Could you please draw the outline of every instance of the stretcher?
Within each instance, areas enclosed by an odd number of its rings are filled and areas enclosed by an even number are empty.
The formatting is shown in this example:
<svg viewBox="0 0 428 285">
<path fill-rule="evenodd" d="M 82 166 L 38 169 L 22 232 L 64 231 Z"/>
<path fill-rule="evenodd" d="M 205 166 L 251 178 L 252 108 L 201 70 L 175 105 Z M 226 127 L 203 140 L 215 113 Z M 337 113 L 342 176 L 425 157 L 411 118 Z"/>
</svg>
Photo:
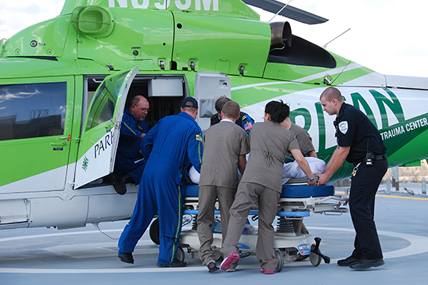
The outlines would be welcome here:
<svg viewBox="0 0 428 285">
<path fill-rule="evenodd" d="M 335 195 L 335 190 L 333 185 L 318 186 L 308 186 L 300 179 L 293 179 L 283 186 L 283 190 L 278 205 L 274 246 L 275 255 L 278 259 L 278 266 L 275 270 L 279 272 L 283 269 L 284 264 L 292 262 L 296 260 L 303 260 L 308 258 L 313 266 L 318 266 L 323 258 L 325 263 L 329 263 L 330 258 L 322 254 L 319 248 L 321 239 L 310 234 L 303 234 L 295 233 L 291 221 L 294 220 L 301 220 L 306 217 L 309 217 L 316 213 L 333 213 L 340 214 L 348 212 L 347 204 L 349 197 L 348 193 L 341 195 Z M 199 187 L 196 185 L 186 185 L 183 225 L 192 224 L 191 230 L 182 230 L 177 258 L 183 262 L 185 257 L 184 250 L 186 248 L 189 258 L 198 258 L 199 241 L 197 233 L 197 228 L 196 219 L 198 212 L 198 201 Z M 248 222 L 239 241 L 239 245 L 241 258 L 244 257 L 255 255 L 256 251 L 257 237 L 257 229 Z M 220 248 L 222 236 L 220 223 L 216 221 L 213 227 L 213 242 L 212 246 L 215 251 Z M 258 212 L 258 208 L 255 204 L 250 211 L 250 216 L 253 221 L 257 220 Z M 152 225 L 150 229 L 150 235 L 154 243 L 156 238 L 155 227 Z M 220 213 L 217 209 L 215 213 L 217 219 Z"/>
</svg>

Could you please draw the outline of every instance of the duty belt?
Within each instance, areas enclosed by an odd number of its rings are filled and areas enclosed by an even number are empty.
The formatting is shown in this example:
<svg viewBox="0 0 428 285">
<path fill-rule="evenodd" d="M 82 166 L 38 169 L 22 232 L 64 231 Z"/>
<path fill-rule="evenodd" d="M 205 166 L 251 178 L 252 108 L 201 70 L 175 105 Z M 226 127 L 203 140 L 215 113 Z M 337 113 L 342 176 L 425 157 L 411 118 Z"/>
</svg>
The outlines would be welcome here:
<svg viewBox="0 0 428 285">
<path fill-rule="evenodd" d="M 374 159 L 373 160 L 377 161 L 378 160 L 382 160 L 387 159 L 387 158 L 386 154 L 381 154 L 383 155 L 374 155 Z"/>
<path fill-rule="evenodd" d="M 374 155 L 374 156 L 373 160 L 376 161 L 387 159 L 387 158 L 386 154 L 383 154 L 379 155 Z M 352 163 L 354 164 L 355 167 L 358 163 L 364 162 L 364 163 L 366 162 L 366 158 L 364 158 L 360 161 Z"/>
</svg>

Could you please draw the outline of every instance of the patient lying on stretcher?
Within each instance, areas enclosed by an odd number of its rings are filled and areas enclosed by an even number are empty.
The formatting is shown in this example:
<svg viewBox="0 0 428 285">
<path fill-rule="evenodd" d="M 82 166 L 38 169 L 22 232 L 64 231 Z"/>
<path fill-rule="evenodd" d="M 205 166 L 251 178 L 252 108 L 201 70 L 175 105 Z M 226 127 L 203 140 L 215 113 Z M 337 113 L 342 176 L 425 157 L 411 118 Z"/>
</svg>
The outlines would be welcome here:
<svg viewBox="0 0 428 285">
<path fill-rule="evenodd" d="M 285 163 L 283 169 L 282 183 L 283 185 L 293 178 L 301 178 L 306 177 L 306 176 L 302 169 L 301 169 L 296 161 L 292 161 L 294 162 Z M 325 165 L 325 161 L 315 157 L 305 157 L 310 167 L 313 174 L 320 174 L 323 172 Z"/>
<path fill-rule="evenodd" d="M 293 162 L 285 163 L 283 173 L 282 180 L 282 184 L 286 183 L 292 178 L 302 178 L 306 176 L 302 169 L 301 169 L 296 161 Z M 310 167 L 313 174 L 321 174 L 325 166 L 325 162 L 322 160 L 315 157 L 305 157 Z M 192 167 L 189 172 L 189 176 L 191 181 L 195 184 L 199 184 L 199 173 Z"/>
</svg>

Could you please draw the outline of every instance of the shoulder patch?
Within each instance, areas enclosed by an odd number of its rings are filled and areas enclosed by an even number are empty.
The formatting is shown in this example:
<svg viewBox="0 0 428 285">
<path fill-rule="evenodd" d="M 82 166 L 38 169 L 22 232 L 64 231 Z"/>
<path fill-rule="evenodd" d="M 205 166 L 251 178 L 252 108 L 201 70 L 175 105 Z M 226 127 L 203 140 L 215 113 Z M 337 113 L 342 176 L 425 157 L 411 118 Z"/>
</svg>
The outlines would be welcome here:
<svg viewBox="0 0 428 285">
<path fill-rule="evenodd" d="M 348 123 L 347 121 L 343 121 L 339 123 L 339 128 L 340 132 L 343 132 L 341 133 L 346 134 L 348 130 Z"/>
<path fill-rule="evenodd" d="M 200 142 L 202 142 L 202 138 L 201 135 L 197 134 L 196 136 L 196 140 Z"/>
<path fill-rule="evenodd" d="M 244 125 L 244 129 L 247 130 L 251 129 L 252 128 L 252 124 L 253 123 L 249 122 L 245 124 Z"/>
</svg>

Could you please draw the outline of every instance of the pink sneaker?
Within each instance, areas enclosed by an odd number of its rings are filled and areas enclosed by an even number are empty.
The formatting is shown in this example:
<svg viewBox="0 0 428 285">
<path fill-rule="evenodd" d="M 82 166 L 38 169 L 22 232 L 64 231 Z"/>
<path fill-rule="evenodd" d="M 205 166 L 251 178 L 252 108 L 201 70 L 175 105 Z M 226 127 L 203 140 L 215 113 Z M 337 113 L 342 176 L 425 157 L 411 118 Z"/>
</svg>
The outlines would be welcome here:
<svg viewBox="0 0 428 285">
<path fill-rule="evenodd" d="M 224 259 L 220 266 L 220 269 L 226 271 L 232 268 L 233 267 L 233 263 L 239 259 L 239 254 L 236 252 L 231 253 L 228 257 Z"/>
<path fill-rule="evenodd" d="M 261 269 L 261 273 L 266 274 L 274 274 L 274 271 L 269 270 L 265 270 Z"/>
</svg>

